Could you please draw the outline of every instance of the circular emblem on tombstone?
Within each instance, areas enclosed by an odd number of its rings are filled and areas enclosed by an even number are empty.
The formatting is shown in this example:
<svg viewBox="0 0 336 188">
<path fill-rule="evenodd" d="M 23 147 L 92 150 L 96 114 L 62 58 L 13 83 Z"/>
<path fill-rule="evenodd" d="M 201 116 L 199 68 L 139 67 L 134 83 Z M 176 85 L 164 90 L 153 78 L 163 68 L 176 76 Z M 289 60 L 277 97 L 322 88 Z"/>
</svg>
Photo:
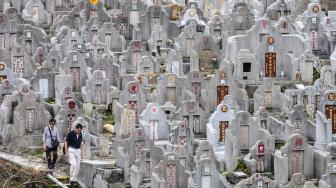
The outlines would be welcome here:
<svg viewBox="0 0 336 188">
<path fill-rule="evenodd" d="M 28 93 L 29 91 L 29 89 L 27 85 L 23 85 L 21 89 L 21 93 L 24 94 Z"/>
<path fill-rule="evenodd" d="M 129 86 L 129 92 L 133 94 L 137 93 L 139 88 L 138 89 L 138 85 L 135 83 L 131 83 Z"/>
<path fill-rule="evenodd" d="M 41 47 L 38 48 L 38 53 L 41 55 L 43 55 L 44 51 L 45 50 Z"/>
<path fill-rule="evenodd" d="M 332 93 L 328 94 L 328 100 L 331 101 L 335 101 L 336 97 L 336 94 L 335 93 Z"/>
<path fill-rule="evenodd" d="M 99 3 L 99 0 L 89 0 L 92 5 L 95 5 Z"/>
<path fill-rule="evenodd" d="M 149 63 L 150 61 L 150 57 L 147 56 L 143 58 L 143 62 L 145 63 Z"/>
<path fill-rule="evenodd" d="M 220 70 L 219 76 L 221 80 L 225 80 L 226 78 L 226 74 L 224 70 L 222 70 L 221 72 Z"/>
<path fill-rule="evenodd" d="M 305 178 L 303 174 L 297 173 L 298 174 L 294 174 L 292 178 L 294 182 L 298 185 L 303 185 L 305 182 Z"/>
<path fill-rule="evenodd" d="M 303 139 L 302 138 L 298 136 L 297 138 L 296 136 L 294 143 L 295 147 L 301 147 L 303 144 Z"/>
<path fill-rule="evenodd" d="M 185 128 L 185 124 L 186 126 L 185 122 L 183 122 L 180 124 L 181 128 Z"/>
<path fill-rule="evenodd" d="M 228 110 L 228 109 L 227 105 L 223 105 L 221 109 L 223 113 L 224 112 L 227 112 Z"/>
<path fill-rule="evenodd" d="M 269 45 L 272 45 L 274 42 L 274 38 L 273 37 L 269 37 L 267 41 Z"/>
<path fill-rule="evenodd" d="M 99 79 L 103 78 L 103 72 L 101 71 L 97 71 L 95 72 L 95 76 L 98 80 Z"/>
<path fill-rule="evenodd" d="M 187 104 L 186 102 L 186 107 L 188 112 L 191 113 L 195 111 L 196 110 L 195 107 L 196 106 L 194 102 L 188 102 Z"/>
<path fill-rule="evenodd" d="M 315 13 L 319 12 L 319 8 L 316 4 L 314 7 L 313 5 L 312 11 Z"/>
<path fill-rule="evenodd" d="M 72 94 L 71 93 L 71 88 L 70 87 L 66 87 L 64 90 L 64 93 L 68 95 Z"/>
<path fill-rule="evenodd" d="M 4 64 L 0 64 L 0 71 L 3 71 L 5 69 L 5 65 Z"/>
<path fill-rule="evenodd" d="M 119 23 L 126 23 L 127 21 L 127 20 L 124 13 L 118 12 L 118 19 Z"/>
<path fill-rule="evenodd" d="M 16 9 L 12 7 L 8 9 L 7 8 L 7 12 L 9 19 L 15 19 L 17 17 L 18 13 L 17 9 Z"/>
<path fill-rule="evenodd" d="M 76 106 L 76 105 L 74 101 L 70 101 L 68 104 L 68 106 L 70 109 L 74 109 Z"/>
<path fill-rule="evenodd" d="M 190 17 L 194 17 L 195 15 L 195 10 L 189 10 L 188 14 Z"/>
<path fill-rule="evenodd" d="M 141 50 L 142 45 L 141 42 L 142 41 L 133 41 L 132 46 L 133 50 Z"/>
<path fill-rule="evenodd" d="M 158 110 L 159 109 L 155 106 L 153 106 L 151 110 L 151 111 L 153 114 L 157 114 Z"/>
</svg>

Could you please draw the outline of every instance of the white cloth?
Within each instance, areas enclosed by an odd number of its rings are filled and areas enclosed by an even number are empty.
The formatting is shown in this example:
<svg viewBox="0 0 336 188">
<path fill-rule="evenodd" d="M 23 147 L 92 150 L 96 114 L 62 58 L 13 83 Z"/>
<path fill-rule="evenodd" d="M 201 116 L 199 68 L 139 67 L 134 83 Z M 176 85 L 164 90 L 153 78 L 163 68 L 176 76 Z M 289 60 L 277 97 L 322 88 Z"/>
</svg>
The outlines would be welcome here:
<svg viewBox="0 0 336 188">
<path fill-rule="evenodd" d="M 80 159 L 81 161 L 80 154 L 80 149 L 76 149 L 68 147 L 70 148 L 68 149 L 69 155 L 70 171 L 70 181 L 77 181 L 77 177 L 79 172 L 80 166 Z"/>
</svg>

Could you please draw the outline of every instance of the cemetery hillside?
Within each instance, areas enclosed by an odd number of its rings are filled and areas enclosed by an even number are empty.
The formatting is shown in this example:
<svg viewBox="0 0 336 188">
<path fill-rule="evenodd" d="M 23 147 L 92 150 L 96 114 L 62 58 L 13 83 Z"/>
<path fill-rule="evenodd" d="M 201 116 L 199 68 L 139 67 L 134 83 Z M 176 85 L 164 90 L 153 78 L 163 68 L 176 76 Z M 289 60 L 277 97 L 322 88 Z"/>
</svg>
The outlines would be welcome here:
<svg viewBox="0 0 336 188">
<path fill-rule="evenodd" d="M 336 0 L 0 0 L 0 188 L 336 188 Z"/>
</svg>

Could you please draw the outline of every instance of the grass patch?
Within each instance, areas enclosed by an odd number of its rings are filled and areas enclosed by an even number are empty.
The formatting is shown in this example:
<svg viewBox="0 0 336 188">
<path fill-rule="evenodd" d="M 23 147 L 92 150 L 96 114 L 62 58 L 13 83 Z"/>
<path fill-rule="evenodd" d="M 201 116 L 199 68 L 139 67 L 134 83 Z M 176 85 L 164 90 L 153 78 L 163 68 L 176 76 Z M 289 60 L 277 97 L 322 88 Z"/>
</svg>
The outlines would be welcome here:
<svg viewBox="0 0 336 188">
<path fill-rule="evenodd" d="M 49 98 L 48 98 L 44 100 L 46 101 L 44 102 L 51 104 L 55 104 L 55 99 Z"/>
<path fill-rule="evenodd" d="M 105 10 L 110 10 L 111 8 L 111 6 L 107 4 L 104 5 Z"/>
<path fill-rule="evenodd" d="M 34 155 L 32 156 L 43 159 L 44 157 L 44 153 L 46 153 L 42 150 L 40 150 L 38 151 L 32 154 Z"/>
<path fill-rule="evenodd" d="M 276 141 L 275 144 L 275 148 L 277 149 L 281 149 L 281 147 L 283 147 L 286 143 L 287 142 L 280 140 L 282 141 Z"/>
<path fill-rule="evenodd" d="M 108 107 L 108 109 L 104 111 L 103 111 L 102 115 L 103 125 L 108 124 L 114 125 L 115 122 L 115 118 L 113 114 L 112 104 L 109 104 Z"/>
<path fill-rule="evenodd" d="M 238 158 L 236 169 L 235 167 L 235 171 L 238 171 L 243 172 L 249 175 L 251 174 L 251 170 L 249 168 L 246 164 L 244 160 L 241 158 L 239 160 Z"/>
</svg>

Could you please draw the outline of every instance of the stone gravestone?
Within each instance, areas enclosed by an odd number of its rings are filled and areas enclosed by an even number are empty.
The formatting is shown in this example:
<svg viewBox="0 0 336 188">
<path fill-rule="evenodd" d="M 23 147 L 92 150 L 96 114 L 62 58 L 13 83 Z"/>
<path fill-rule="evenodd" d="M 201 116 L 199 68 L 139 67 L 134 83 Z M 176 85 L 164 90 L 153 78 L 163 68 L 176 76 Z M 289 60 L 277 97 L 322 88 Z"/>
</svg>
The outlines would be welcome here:
<svg viewBox="0 0 336 188">
<path fill-rule="evenodd" d="M 128 82 L 124 87 L 120 95 L 119 102 L 121 105 L 125 105 L 126 104 L 133 109 L 136 110 L 137 114 L 139 114 L 145 109 L 146 101 L 146 97 L 142 86 L 139 82 L 135 81 L 131 81 L 133 82 Z"/>
<path fill-rule="evenodd" d="M 72 90 L 72 76 L 69 74 L 61 74 L 55 76 L 55 96 L 56 104 L 58 105 L 64 105 L 67 99 L 74 98 L 74 94 Z"/>
<path fill-rule="evenodd" d="M 135 130 L 136 126 L 137 119 L 136 115 L 136 111 L 135 110 L 128 107 L 124 109 L 123 110 L 121 116 L 121 123 L 120 130 L 119 132 L 121 137 L 126 137 L 126 138 Z"/>
<path fill-rule="evenodd" d="M 11 142 L 10 144 L 13 150 L 21 152 L 25 149 L 30 147 L 35 146 L 40 144 L 40 140 L 42 135 L 40 134 L 41 130 L 45 127 L 45 122 L 47 122 L 50 117 L 49 112 L 44 108 L 44 104 L 41 99 L 39 95 L 29 89 L 29 84 L 24 84 L 18 87 L 17 100 L 10 103 L 11 107 L 13 124 L 13 130 L 11 134 Z"/>
<path fill-rule="evenodd" d="M 63 104 L 55 117 L 57 124 L 58 131 L 61 138 L 59 139 L 62 140 L 63 140 L 68 132 L 70 131 L 74 124 L 74 122 L 79 116 L 80 118 L 80 112 L 79 107 L 73 99 L 70 98 L 66 100 L 65 104 Z"/>
<path fill-rule="evenodd" d="M 15 84 L 16 82 L 17 77 L 16 76 L 13 72 L 4 62 L 0 62 L 0 81 L 7 80 L 8 80 L 10 84 Z"/>
<path fill-rule="evenodd" d="M 22 18 L 27 21 L 31 21 L 37 25 L 44 24 L 50 24 L 51 20 L 51 14 L 46 11 L 42 2 L 43 1 L 37 0 L 28 0 L 26 3 L 22 13 Z"/>
<path fill-rule="evenodd" d="M 336 99 L 336 94 L 334 90 L 328 90 L 321 96 L 323 96 L 322 100 L 318 105 L 319 109 L 316 113 L 316 137 L 315 146 L 320 149 L 324 151 L 327 147 L 327 145 L 333 141 L 333 134 L 335 134 L 336 130 L 336 122 L 334 112 L 336 109 L 335 105 L 336 105 L 335 101 Z"/>
<path fill-rule="evenodd" d="M 72 76 L 72 90 L 75 92 L 79 92 L 81 91 L 81 87 L 85 85 L 86 74 L 85 73 L 87 66 L 85 60 L 85 55 L 82 53 L 81 53 L 74 51 L 70 51 L 67 56 L 64 60 L 65 61 L 62 66 L 61 68 L 68 74 L 71 74 Z"/>
<path fill-rule="evenodd" d="M 253 175 L 248 179 L 242 181 L 238 183 L 237 187 L 242 188 L 248 187 L 259 188 L 266 188 L 271 187 L 272 182 L 274 186 L 275 182 L 272 180 L 258 173 L 255 174 L 251 174 Z"/>
<path fill-rule="evenodd" d="M 99 105 L 102 105 L 107 104 L 108 96 L 110 89 L 110 84 L 108 79 L 106 79 L 105 72 L 99 70 L 95 70 L 86 82 L 86 86 L 82 88 L 82 93 L 84 101 L 84 102 L 91 103 Z"/>
<path fill-rule="evenodd" d="M 180 163 L 180 161 L 175 154 L 174 154 L 169 153 L 164 156 L 164 159 L 159 162 L 158 166 L 157 166 L 152 174 L 152 177 L 155 176 L 159 177 L 160 179 L 164 178 L 163 183 L 164 183 L 166 187 L 173 188 L 183 187 L 183 186 L 187 185 L 187 175 L 184 170 L 184 168 Z M 157 178 L 152 178 L 151 185 L 153 187 L 158 187 L 160 183 Z"/>
<path fill-rule="evenodd" d="M 178 125 L 173 128 L 172 143 L 181 147 L 181 148 L 188 149 L 191 151 L 192 151 L 192 144 L 193 136 L 192 131 L 188 125 L 183 121 L 180 122 L 176 124 Z"/>
<path fill-rule="evenodd" d="M 144 125 L 145 133 L 150 139 L 154 141 L 161 140 L 168 140 L 169 129 L 166 117 L 166 114 L 161 110 L 159 105 L 156 103 L 148 103 L 145 110 L 142 112 L 141 117 L 140 119 L 145 122 L 142 123 Z"/>
<path fill-rule="evenodd" d="M 192 130 L 194 134 L 194 135 L 199 136 L 205 133 L 205 128 L 203 125 L 204 117 L 204 113 L 200 107 L 199 106 L 197 101 L 192 100 L 190 101 L 184 101 L 182 104 L 182 116 L 183 120 Z"/>
<path fill-rule="evenodd" d="M 275 180 L 276 181 L 283 184 L 287 184 L 289 178 L 298 173 L 299 174 L 305 177 L 312 177 L 314 173 L 314 160 L 311 159 L 314 157 L 313 151 L 311 146 L 307 144 L 306 138 L 301 135 L 296 133 L 296 134 L 291 135 L 287 141 L 287 144 L 281 148 L 282 154 L 278 152 L 275 152 L 274 160 Z"/>
</svg>

